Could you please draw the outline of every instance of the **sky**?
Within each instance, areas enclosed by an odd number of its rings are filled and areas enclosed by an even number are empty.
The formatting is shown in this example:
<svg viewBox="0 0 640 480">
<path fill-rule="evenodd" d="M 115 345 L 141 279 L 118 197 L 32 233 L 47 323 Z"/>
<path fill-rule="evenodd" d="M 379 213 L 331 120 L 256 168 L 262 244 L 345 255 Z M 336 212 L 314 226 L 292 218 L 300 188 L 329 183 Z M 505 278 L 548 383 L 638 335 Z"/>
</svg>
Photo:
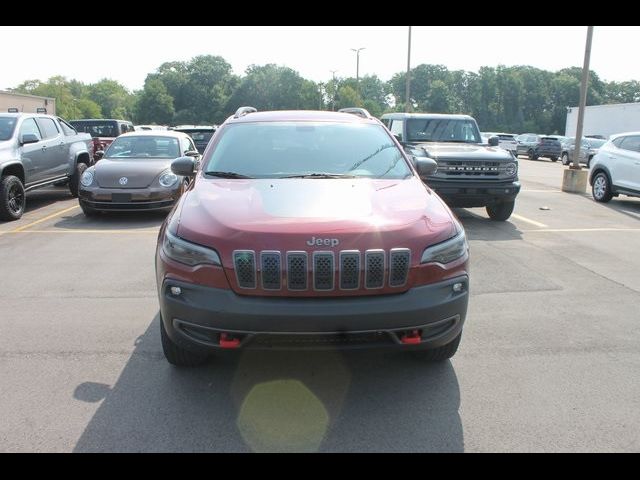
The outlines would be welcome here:
<svg viewBox="0 0 640 480">
<path fill-rule="evenodd" d="M 360 53 L 360 76 L 374 74 L 387 81 L 394 73 L 406 70 L 408 26 L 274 27 L 130 27 L 89 26 L 53 27 L 39 26 L 34 27 L 0 27 L 0 45 L 19 45 L 21 48 L 1 48 L 0 60 L 4 66 L 14 65 L 0 70 L 0 89 L 12 88 L 28 79 L 44 80 L 57 74 L 91 84 L 105 77 L 116 80 L 131 90 L 142 88 L 147 74 L 154 71 L 165 61 L 184 61 L 201 54 L 219 55 L 232 65 L 234 73 L 241 75 L 250 64 L 274 63 L 295 69 L 304 77 L 318 82 L 330 79 L 334 69 L 336 77 L 356 76 L 356 53 L 350 49 L 364 48 Z M 575 26 L 527 27 L 412 26 L 411 66 L 423 63 L 442 64 L 451 70 L 458 69 L 477 71 L 481 66 L 514 65 L 529 65 L 548 70 L 582 65 L 586 38 L 586 27 Z M 605 81 L 640 80 L 640 62 L 629 62 L 625 52 L 640 44 L 640 27 L 603 27 L 595 26 L 591 56 L 591 68 Z M 45 55 L 34 55 L 53 40 L 56 46 Z"/>
</svg>

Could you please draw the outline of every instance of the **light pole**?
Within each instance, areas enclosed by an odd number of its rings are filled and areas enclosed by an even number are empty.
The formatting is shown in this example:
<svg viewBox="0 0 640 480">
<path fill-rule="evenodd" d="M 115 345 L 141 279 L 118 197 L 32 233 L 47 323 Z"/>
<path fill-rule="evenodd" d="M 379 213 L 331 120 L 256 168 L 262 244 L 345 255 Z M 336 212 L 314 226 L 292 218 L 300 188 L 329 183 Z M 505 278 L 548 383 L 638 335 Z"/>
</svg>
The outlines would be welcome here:
<svg viewBox="0 0 640 480">
<path fill-rule="evenodd" d="M 356 74 L 357 90 L 359 94 L 359 57 L 360 51 L 365 49 L 367 47 L 361 47 L 357 49 L 350 49 L 355 52 L 356 52 L 356 60 L 357 58 L 356 67 Z"/>
<path fill-rule="evenodd" d="M 335 80 L 335 75 L 338 70 L 329 70 L 332 74 L 332 88 L 333 88 L 331 104 L 331 110 L 334 111 L 335 109 L 335 99 L 337 91 L 337 86 Z"/>
<path fill-rule="evenodd" d="M 411 112 L 410 93 L 410 69 L 411 47 L 411 25 L 408 28 L 408 47 L 407 64 L 406 81 L 405 110 L 407 113 Z"/>
</svg>

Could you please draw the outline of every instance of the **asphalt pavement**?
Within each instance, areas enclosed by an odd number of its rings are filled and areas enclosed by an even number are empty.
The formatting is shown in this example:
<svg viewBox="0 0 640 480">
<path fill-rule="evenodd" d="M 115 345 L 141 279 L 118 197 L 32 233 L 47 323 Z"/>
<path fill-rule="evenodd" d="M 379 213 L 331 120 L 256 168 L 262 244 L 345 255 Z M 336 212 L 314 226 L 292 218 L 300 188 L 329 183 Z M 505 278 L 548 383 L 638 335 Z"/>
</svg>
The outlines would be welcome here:
<svg viewBox="0 0 640 480">
<path fill-rule="evenodd" d="M 63 186 L 30 193 L 28 211 L 20 221 L 0 224 L 0 452 L 179 451 L 445 451 L 449 452 L 518 451 L 640 451 L 640 254 L 640 200 L 621 197 L 603 206 L 589 196 L 560 192 L 563 166 L 544 160 L 519 159 L 523 186 L 513 217 L 506 223 L 491 222 L 483 209 L 456 209 L 468 233 L 471 251 L 471 301 L 460 350 L 451 361 L 433 365 L 401 353 L 350 352 L 243 352 L 214 357 L 204 368 L 176 369 L 165 361 L 161 350 L 153 262 L 158 228 L 164 217 L 158 214 L 109 215 L 87 220 Z"/>
</svg>

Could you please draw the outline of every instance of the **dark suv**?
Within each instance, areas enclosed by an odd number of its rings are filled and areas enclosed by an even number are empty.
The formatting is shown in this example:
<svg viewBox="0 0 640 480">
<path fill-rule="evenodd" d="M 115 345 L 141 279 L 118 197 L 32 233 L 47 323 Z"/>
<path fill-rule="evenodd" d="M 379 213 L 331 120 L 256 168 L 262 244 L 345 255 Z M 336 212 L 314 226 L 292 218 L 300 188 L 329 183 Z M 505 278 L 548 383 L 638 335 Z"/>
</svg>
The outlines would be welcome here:
<svg viewBox="0 0 640 480">
<path fill-rule="evenodd" d="M 426 156 L 436 160 L 438 168 L 436 173 L 422 178 L 452 207 L 485 207 L 490 218 L 494 220 L 503 221 L 508 219 L 513 211 L 516 197 L 520 190 L 517 159 L 510 152 L 498 147 L 499 137 L 491 137 L 488 145 L 483 142 L 476 121 L 468 115 L 391 113 L 382 116 L 383 122 L 410 153 L 416 156 Z"/>
<path fill-rule="evenodd" d="M 216 130 L 216 126 L 196 125 L 182 125 L 171 128 L 173 130 L 185 133 L 191 136 L 199 153 L 203 154 L 209 142 Z"/>
<path fill-rule="evenodd" d="M 560 158 L 562 151 L 561 141 L 557 138 L 552 136 L 543 136 L 535 134 L 523 134 L 516 137 L 518 143 L 517 148 L 517 155 L 527 155 L 530 160 L 536 160 L 541 157 L 549 158 L 552 162 L 556 162 Z"/>
</svg>

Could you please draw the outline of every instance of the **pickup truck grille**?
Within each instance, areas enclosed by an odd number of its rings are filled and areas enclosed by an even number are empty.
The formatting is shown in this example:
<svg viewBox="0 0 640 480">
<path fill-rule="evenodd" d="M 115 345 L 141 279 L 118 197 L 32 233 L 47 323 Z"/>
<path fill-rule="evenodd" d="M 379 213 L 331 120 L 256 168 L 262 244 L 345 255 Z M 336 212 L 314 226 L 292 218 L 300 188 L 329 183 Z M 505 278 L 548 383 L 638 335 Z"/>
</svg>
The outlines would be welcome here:
<svg viewBox="0 0 640 480">
<path fill-rule="evenodd" d="M 259 285 L 263 290 L 274 291 L 282 290 L 283 286 L 290 291 L 309 291 L 358 290 L 362 285 L 367 289 L 380 289 L 386 286 L 397 288 L 406 284 L 410 267 L 411 253 L 407 248 L 394 248 L 388 252 L 381 249 L 368 250 L 364 252 L 356 250 L 343 250 L 336 254 L 330 251 L 317 251 L 310 254 L 305 251 L 293 251 L 283 252 L 270 250 L 257 253 L 251 250 L 237 250 L 233 252 L 233 265 L 238 286 L 242 289 L 256 289 Z"/>
</svg>

